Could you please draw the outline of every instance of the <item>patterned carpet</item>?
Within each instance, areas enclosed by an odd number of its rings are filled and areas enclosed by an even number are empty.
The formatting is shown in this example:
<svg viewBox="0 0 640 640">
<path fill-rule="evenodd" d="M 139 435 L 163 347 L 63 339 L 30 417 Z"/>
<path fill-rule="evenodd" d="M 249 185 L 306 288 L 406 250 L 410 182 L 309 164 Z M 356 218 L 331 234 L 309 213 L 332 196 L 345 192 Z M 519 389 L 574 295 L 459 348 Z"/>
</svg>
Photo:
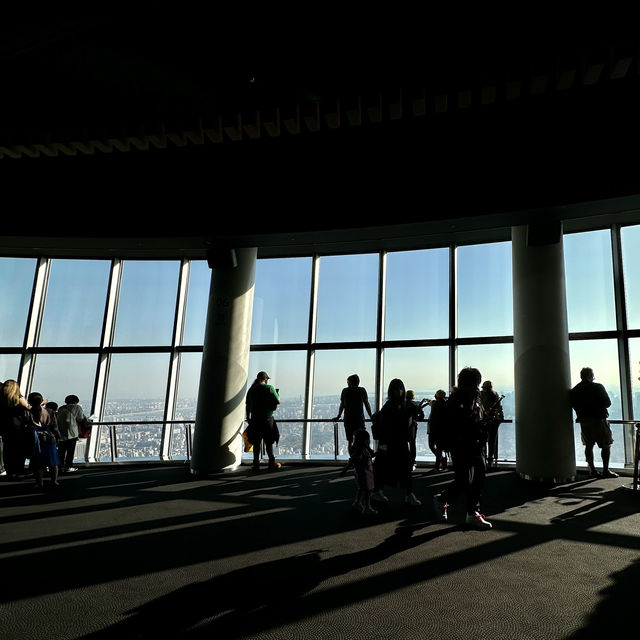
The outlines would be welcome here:
<svg viewBox="0 0 640 640">
<path fill-rule="evenodd" d="M 546 487 L 519 479 L 512 468 L 489 473 L 482 506 L 494 529 L 481 532 L 465 528 L 463 504 L 454 504 L 447 524 L 436 521 L 431 498 L 453 476 L 424 467 L 415 471 L 415 490 L 423 505 L 406 506 L 398 489 L 387 489 L 390 501 L 380 506 L 378 515 L 364 516 L 351 509 L 355 486 L 352 476 L 340 477 L 337 466 L 290 464 L 277 471 L 253 473 L 246 469 L 205 479 L 191 477 L 186 466 L 99 466 L 63 476 L 59 488 L 37 492 L 30 481 L 0 483 L 0 570 L 2 578 L 1 637 L 8 640 L 183 638 L 329 639 L 344 638 L 556 639 L 579 640 L 615 633 L 626 633 L 635 617 L 640 570 L 640 494 L 626 489 L 631 478 L 591 479 L 581 475 L 575 483 Z"/>
</svg>

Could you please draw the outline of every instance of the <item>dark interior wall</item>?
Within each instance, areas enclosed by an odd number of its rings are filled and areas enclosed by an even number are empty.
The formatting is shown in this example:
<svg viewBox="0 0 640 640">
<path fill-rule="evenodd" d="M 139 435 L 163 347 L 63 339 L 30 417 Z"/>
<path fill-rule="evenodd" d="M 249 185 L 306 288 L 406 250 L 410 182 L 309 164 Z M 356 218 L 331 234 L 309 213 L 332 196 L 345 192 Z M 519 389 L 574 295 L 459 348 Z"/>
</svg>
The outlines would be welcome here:
<svg viewBox="0 0 640 640">
<path fill-rule="evenodd" d="M 360 126 L 258 139 L 123 152 L 12 158 L 0 159 L 4 197 L 17 215 L 4 217 L 5 233 L 24 233 L 29 226 L 65 228 L 71 234 L 95 227 L 96 233 L 169 235 L 196 227 L 204 234 L 273 230 L 277 224 L 295 231 L 365 226 L 373 221 L 415 222 L 553 206 L 640 193 L 637 163 L 639 95 L 637 61 L 623 80 L 604 79 L 587 87 L 576 80 L 574 90 L 549 92 L 471 109 L 455 107 L 456 92 L 462 87 L 478 92 L 483 82 L 497 82 L 500 93 L 509 74 L 529 80 L 538 68 L 549 72 L 562 62 L 580 72 L 592 55 L 597 62 L 612 55 L 607 42 L 552 39 L 492 39 L 487 35 L 437 35 L 437 23 L 424 23 L 421 41 L 407 35 L 407 47 L 393 46 L 380 35 L 360 45 L 356 39 L 331 41 L 331 31 L 303 45 L 304 28 L 298 32 L 297 46 L 260 47 L 268 39 L 251 39 L 248 34 L 219 31 L 205 25 L 186 28 L 184 18 L 173 27 L 110 20 L 81 20 L 55 31 L 25 29 L 4 40 L 1 61 L 6 83 L 14 90 L 3 106 L 0 143 L 19 140 L 47 140 L 53 127 L 75 129 L 74 135 L 122 135 L 152 129 L 156 120 L 189 128 L 202 108 L 234 114 L 234 109 L 328 99 L 340 95 L 354 96 L 372 90 L 428 86 L 432 94 L 445 93 L 451 98 L 448 112 Z"/>
</svg>

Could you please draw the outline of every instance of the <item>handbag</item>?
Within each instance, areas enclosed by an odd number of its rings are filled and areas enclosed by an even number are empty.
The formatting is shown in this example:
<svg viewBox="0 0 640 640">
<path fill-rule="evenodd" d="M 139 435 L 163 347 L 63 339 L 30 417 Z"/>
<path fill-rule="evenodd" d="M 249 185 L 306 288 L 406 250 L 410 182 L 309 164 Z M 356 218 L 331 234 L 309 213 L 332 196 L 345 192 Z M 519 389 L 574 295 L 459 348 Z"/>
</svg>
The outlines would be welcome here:
<svg viewBox="0 0 640 640">
<path fill-rule="evenodd" d="M 253 450 L 253 446 L 249 440 L 246 429 L 242 434 L 242 436 L 244 444 L 244 451 L 246 452 L 250 452 Z"/>
<path fill-rule="evenodd" d="M 89 438 L 91 434 L 92 424 L 86 419 L 79 423 L 79 433 L 78 437 L 84 439 Z"/>
<path fill-rule="evenodd" d="M 40 444 L 43 445 L 51 445 L 56 443 L 56 439 L 53 433 L 48 430 L 44 430 L 36 429 L 36 433 Z"/>
</svg>

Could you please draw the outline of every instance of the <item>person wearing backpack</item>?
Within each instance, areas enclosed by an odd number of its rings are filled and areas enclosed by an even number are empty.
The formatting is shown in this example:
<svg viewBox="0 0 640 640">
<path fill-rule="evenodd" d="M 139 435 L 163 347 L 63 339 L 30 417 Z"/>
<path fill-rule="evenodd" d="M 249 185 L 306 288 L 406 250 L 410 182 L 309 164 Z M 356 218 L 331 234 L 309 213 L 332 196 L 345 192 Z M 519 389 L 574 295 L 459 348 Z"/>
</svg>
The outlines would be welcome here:
<svg viewBox="0 0 640 640">
<path fill-rule="evenodd" d="M 276 462 L 273 450 L 273 445 L 279 442 L 279 432 L 274 417 L 274 411 L 280 403 L 278 391 L 268 383 L 269 377 L 265 371 L 260 371 L 248 391 L 246 398 L 246 418 L 248 425 L 246 431 L 249 441 L 253 446 L 253 462 L 252 469 L 259 472 L 260 466 L 261 445 L 264 441 L 265 450 L 269 459 L 268 468 L 272 470 L 280 468 L 281 464 Z"/>
<path fill-rule="evenodd" d="M 485 448 L 487 439 L 487 424 L 480 397 L 479 386 L 482 380 L 481 371 L 472 367 L 466 367 L 459 372 L 457 389 L 449 397 L 446 404 L 446 417 L 448 437 L 454 472 L 454 480 L 439 494 L 433 496 L 435 511 L 440 520 L 447 521 L 449 504 L 459 495 L 465 494 L 467 516 L 465 522 L 467 526 L 481 530 L 491 529 L 492 525 L 480 511 L 480 500 L 486 476 Z"/>
<path fill-rule="evenodd" d="M 60 471 L 63 473 L 76 472 L 77 468 L 73 466 L 76 445 L 80 434 L 81 427 L 87 423 L 88 419 L 84 414 L 82 407 L 79 403 L 79 397 L 73 394 L 66 396 L 64 406 L 58 408 L 57 415 L 57 420 L 61 438 L 58 444 L 58 452 L 60 460 Z"/>
</svg>

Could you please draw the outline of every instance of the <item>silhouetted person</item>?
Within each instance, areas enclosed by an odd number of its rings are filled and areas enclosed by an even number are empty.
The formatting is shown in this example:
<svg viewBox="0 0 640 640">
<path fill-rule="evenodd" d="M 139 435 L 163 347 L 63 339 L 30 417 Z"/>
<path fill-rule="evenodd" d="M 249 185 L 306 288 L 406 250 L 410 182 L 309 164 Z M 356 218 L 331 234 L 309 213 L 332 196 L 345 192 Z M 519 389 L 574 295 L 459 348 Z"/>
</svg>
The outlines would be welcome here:
<svg viewBox="0 0 640 640">
<path fill-rule="evenodd" d="M 448 447 L 446 441 L 447 424 L 446 407 L 447 400 L 445 391 L 441 389 L 435 392 L 435 397 L 430 404 L 430 413 L 428 421 L 428 444 L 435 457 L 434 470 L 443 470 L 447 469 L 447 459 Z"/>
<path fill-rule="evenodd" d="M 416 466 L 416 462 L 417 448 L 416 444 L 418 428 L 418 422 L 424 420 L 425 416 L 423 408 L 429 401 L 425 399 L 418 401 L 415 400 L 415 392 L 412 390 L 406 390 L 407 402 L 410 402 L 416 406 L 417 411 L 416 418 L 411 428 L 410 453 L 412 470 L 415 470 Z"/>
<path fill-rule="evenodd" d="M 279 441 L 279 432 L 273 416 L 274 411 L 280 403 L 280 399 L 276 389 L 267 383 L 270 378 L 266 372 L 260 371 L 248 391 L 246 398 L 246 418 L 248 423 L 247 432 L 248 439 L 253 446 L 253 470 L 258 471 L 260 467 L 261 444 L 264 443 L 269 462 L 269 469 L 276 469 L 281 467 L 280 463 L 276 462 L 272 446 Z"/>
<path fill-rule="evenodd" d="M 58 452 L 60 460 L 61 473 L 76 472 L 77 468 L 73 466 L 76 445 L 80 434 L 80 430 L 88 421 L 79 402 L 78 396 L 72 394 L 65 397 L 65 404 L 58 409 L 57 416 L 58 427 L 60 432 L 61 438 L 58 444 Z"/>
<path fill-rule="evenodd" d="M 593 449 L 595 443 L 600 447 L 603 466 L 602 477 L 619 477 L 616 473 L 609 470 L 610 450 L 613 440 L 608 420 L 608 409 L 611 405 L 610 397 L 602 384 L 594 382 L 594 371 L 589 367 L 584 367 L 580 373 L 581 381 L 571 389 L 570 394 L 571 405 L 576 414 L 576 421 L 581 425 L 581 436 L 585 449 L 585 458 L 591 474 L 595 476 L 599 475 L 595 467 Z"/>
<path fill-rule="evenodd" d="M 333 420 L 337 422 L 341 417 L 344 411 L 344 425 L 345 435 L 347 440 L 349 453 L 350 453 L 355 434 L 358 430 L 365 429 L 365 409 L 370 419 L 372 418 L 372 411 L 370 406 L 366 389 L 360 386 L 360 378 L 356 373 L 347 377 L 347 387 L 342 389 L 338 414 Z"/>
<path fill-rule="evenodd" d="M 355 434 L 351 450 L 351 458 L 357 488 L 356 493 L 356 498 L 353 504 L 354 508 L 364 514 L 377 514 L 377 512 L 371 505 L 371 497 L 375 487 L 373 467 L 373 459 L 375 455 L 371 448 L 370 435 L 365 429 L 359 429 Z"/>
<path fill-rule="evenodd" d="M 375 488 L 373 498 L 385 502 L 389 500 L 382 491 L 385 485 L 398 485 L 404 488 L 406 493 L 405 500 L 410 505 L 417 506 L 422 504 L 413 493 L 412 480 L 412 468 L 410 446 L 413 426 L 417 417 L 417 406 L 407 401 L 404 383 L 399 379 L 393 379 L 390 383 L 388 389 L 388 399 L 380 410 L 375 414 L 372 430 L 374 430 L 373 436 L 378 442 L 374 466 Z"/>
<path fill-rule="evenodd" d="M 502 397 L 493 389 L 491 381 L 487 380 L 482 383 L 482 388 L 480 392 L 480 396 L 485 415 L 491 414 L 487 421 L 487 446 L 488 450 L 487 461 L 487 468 L 493 467 L 497 468 L 497 461 L 498 453 L 497 448 L 499 427 L 504 418 L 502 409 L 500 404 Z"/>
<path fill-rule="evenodd" d="M 460 494 L 465 494 L 467 511 L 465 523 L 477 529 L 490 529 L 491 525 L 480 512 L 480 500 L 486 475 L 485 451 L 486 439 L 486 426 L 478 388 L 482 378 L 479 369 L 468 367 L 459 371 L 457 389 L 450 396 L 446 404 L 447 423 L 454 474 L 454 481 L 438 495 L 433 496 L 437 515 L 443 520 L 447 521 L 449 504 Z"/>
<path fill-rule="evenodd" d="M 40 393 L 33 392 L 28 395 L 28 401 L 31 406 L 30 412 L 32 421 L 32 425 L 35 431 L 35 443 L 32 451 L 29 455 L 30 461 L 30 467 L 33 472 L 37 488 L 43 488 L 43 475 L 45 469 L 49 469 L 52 485 L 57 486 L 59 459 L 57 451 L 57 443 L 60 438 L 55 415 L 44 406 L 44 399 Z"/>
<path fill-rule="evenodd" d="M 31 407 L 21 394 L 18 383 L 12 379 L 8 379 L 2 385 L 0 392 L 0 430 L 3 440 L 3 449 L 4 463 L 7 479 L 12 480 L 23 478 L 25 472 L 25 463 L 33 443 L 33 432 L 27 428 L 27 411 Z"/>
</svg>

